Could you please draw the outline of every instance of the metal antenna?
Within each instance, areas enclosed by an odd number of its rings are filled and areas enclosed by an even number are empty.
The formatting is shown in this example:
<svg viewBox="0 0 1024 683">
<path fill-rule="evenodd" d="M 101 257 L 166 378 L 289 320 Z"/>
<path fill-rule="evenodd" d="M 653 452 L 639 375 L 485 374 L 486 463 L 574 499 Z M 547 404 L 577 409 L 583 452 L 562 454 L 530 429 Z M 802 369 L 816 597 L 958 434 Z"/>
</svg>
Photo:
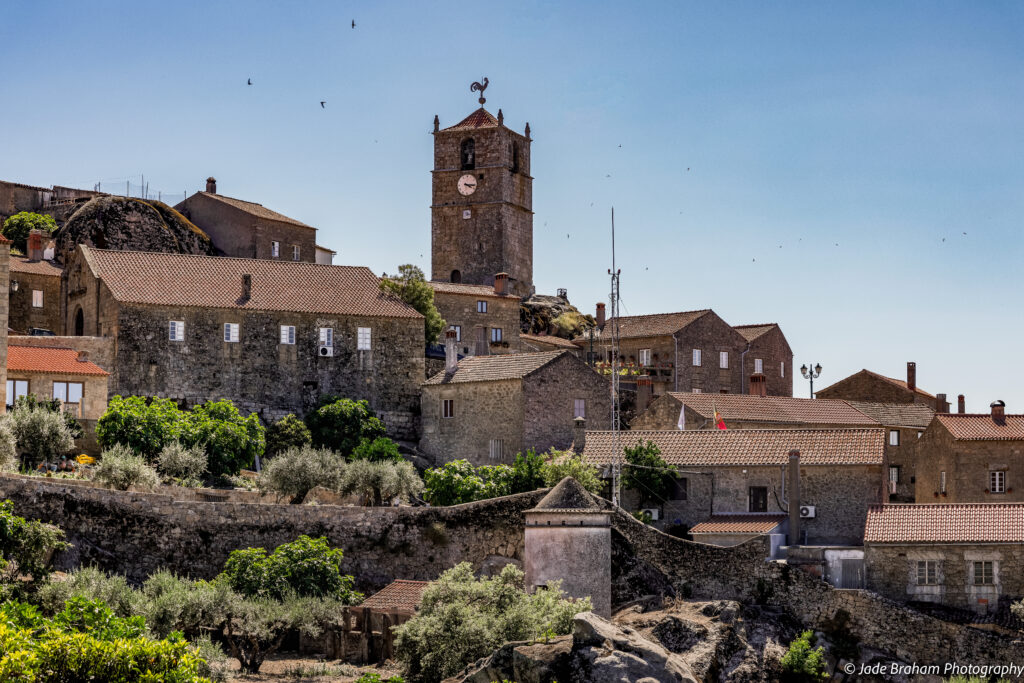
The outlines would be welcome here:
<svg viewBox="0 0 1024 683">
<path fill-rule="evenodd" d="M 611 281 L 610 303 L 611 307 L 611 349 L 612 353 L 611 368 L 611 426 L 613 434 L 613 448 L 614 456 L 612 470 L 612 501 L 615 506 L 620 506 L 621 472 L 620 419 L 619 332 L 620 270 L 616 269 L 615 245 L 614 206 L 611 210 L 612 244 L 612 268 L 608 271 Z"/>
</svg>

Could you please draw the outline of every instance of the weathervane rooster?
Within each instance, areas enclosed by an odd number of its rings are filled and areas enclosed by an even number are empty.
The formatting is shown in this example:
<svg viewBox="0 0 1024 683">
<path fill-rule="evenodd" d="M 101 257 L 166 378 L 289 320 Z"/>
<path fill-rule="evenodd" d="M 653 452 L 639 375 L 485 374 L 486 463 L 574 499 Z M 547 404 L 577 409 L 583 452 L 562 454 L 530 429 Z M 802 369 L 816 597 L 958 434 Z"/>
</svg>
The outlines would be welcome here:
<svg viewBox="0 0 1024 683">
<path fill-rule="evenodd" d="M 485 103 L 485 99 L 483 96 L 484 91 L 489 86 L 489 81 L 487 77 L 483 77 L 482 82 L 473 82 L 471 85 L 471 92 L 480 92 L 480 96 L 478 101 L 481 106 Z"/>
</svg>

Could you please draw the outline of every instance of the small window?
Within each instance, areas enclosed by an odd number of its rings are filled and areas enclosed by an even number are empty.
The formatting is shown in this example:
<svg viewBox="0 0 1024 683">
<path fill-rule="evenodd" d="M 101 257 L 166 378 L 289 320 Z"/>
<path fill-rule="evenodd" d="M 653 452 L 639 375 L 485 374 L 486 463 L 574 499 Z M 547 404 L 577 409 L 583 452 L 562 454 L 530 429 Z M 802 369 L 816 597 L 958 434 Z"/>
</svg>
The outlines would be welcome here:
<svg viewBox="0 0 1024 683">
<path fill-rule="evenodd" d="M 893 430 L 889 431 L 889 446 L 900 446 L 900 434 L 899 430 Z"/>
<path fill-rule="evenodd" d="M 458 269 L 451 271 L 450 278 L 450 283 L 462 283 L 462 278 L 461 273 Z"/>
<path fill-rule="evenodd" d="M 357 331 L 357 350 L 366 351 L 371 350 L 371 328 L 360 327 Z"/>
<path fill-rule="evenodd" d="M 702 393 L 702 389 L 697 387 L 695 387 L 691 389 L 692 393 Z"/>
<path fill-rule="evenodd" d="M 499 439 L 492 439 L 489 443 L 489 455 L 491 459 L 496 460 L 502 459 L 504 456 L 504 447 L 503 440 Z"/>
<path fill-rule="evenodd" d="M 720 393 L 723 394 L 727 394 L 729 393 L 729 389 L 724 387 L 720 389 Z"/>
<path fill-rule="evenodd" d="M 917 561 L 917 585 L 936 585 L 938 581 L 937 573 L 938 561 L 934 560 Z"/>
<path fill-rule="evenodd" d="M 922 436 L 923 434 L 923 431 L 918 431 L 917 433 L 917 437 L 919 440 Z"/>
<path fill-rule="evenodd" d="M 757 374 L 763 374 L 763 363 L 762 359 L 754 359 L 754 372 Z"/>
<path fill-rule="evenodd" d="M 487 301 L 481 300 L 477 300 L 477 313 L 487 313 Z"/>
<path fill-rule="evenodd" d="M 295 326 L 282 325 L 280 328 L 280 344 L 293 345 L 296 343 L 296 330 Z"/>
<path fill-rule="evenodd" d="M 502 342 L 502 328 L 491 328 L 491 342 Z"/>
<path fill-rule="evenodd" d="M 292 256 L 294 261 L 300 261 L 300 247 L 297 245 L 293 245 Z"/>
<path fill-rule="evenodd" d="M 943 494 L 947 493 L 946 471 L 940 471 L 939 493 Z"/>
<path fill-rule="evenodd" d="M 37 308 L 43 308 L 43 290 L 32 290 L 32 307 Z"/>
<path fill-rule="evenodd" d="M 455 338 L 458 343 L 462 340 L 461 335 L 461 325 L 452 325 L 448 328 L 456 332 Z"/>
<path fill-rule="evenodd" d="M 684 501 L 688 499 L 688 480 L 684 477 L 677 477 L 672 480 L 673 487 L 670 495 L 671 499 L 676 500 Z"/>
<path fill-rule="evenodd" d="M 767 512 L 768 499 L 767 492 L 767 487 L 749 487 L 748 498 L 749 496 L 749 512 Z"/>
<path fill-rule="evenodd" d="M 169 340 L 174 341 L 184 341 L 184 336 L 185 325 L 184 321 L 169 321 Z"/>
<path fill-rule="evenodd" d="M 277 241 L 271 241 L 271 258 L 279 258 L 280 254 L 280 243 Z"/>
<path fill-rule="evenodd" d="M 692 365 L 696 367 L 701 366 L 702 362 L 701 353 L 701 349 L 693 349 L 692 354 Z"/>
<path fill-rule="evenodd" d="M 454 399 L 444 399 L 442 403 L 443 403 L 443 418 L 454 418 Z"/>
<path fill-rule="evenodd" d="M 640 349 L 639 353 L 640 363 L 641 366 L 646 367 L 651 365 L 651 349 L 647 348 L 643 349 Z"/>
<path fill-rule="evenodd" d="M 780 366 L 780 376 L 784 378 L 785 376 L 785 363 L 781 361 Z"/>
<path fill-rule="evenodd" d="M 574 404 L 573 415 L 574 419 L 579 418 L 586 418 L 585 403 L 585 399 L 574 399 Z"/>
<path fill-rule="evenodd" d="M 973 564 L 973 583 L 976 585 L 994 585 L 994 567 L 992 561 L 975 561 Z"/>
<path fill-rule="evenodd" d="M 726 351 L 720 351 L 720 369 L 728 369 L 729 365 L 729 353 Z"/>
<path fill-rule="evenodd" d="M 473 138 L 469 138 L 461 142 L 460 151 L 461 170 L 471 170 L 475 169 L 475 142 Z"/>
<path fill-rule="evenodd" d="M 239 332 L 240 326 L 236 323 L 225 323 L 223 331 L 224 333 L 224 342 L 229 343 L 237 343 L 239 340 Z"/>
<path fill-rule="evenodd" d="M 27 396 L 29 387 L 27 380 L 7 380 L 6 389 L 6 402 L 8 407 L 13 406 L 17 398 Z"/>
<path fill-rule="evenodd" d="M 58 399 L 64 403 L 76 404 L 81 403 L 84 387 L 83 383 L 75 382 L 55 382 L 53 384 L 53 398 Z"/>
<path fill-rule="evenodd" d="M 327 347 L 333 347 L 333 328 L 322 327 L 324 328 L 319 328 L 319 345 Z"/>
<path fill-rule="evenodd" d="M 889 466 L 889 481 L 892 483 L 900 483 L 900 466 Z"/>
<path fill-rule="evenodd" d="M 1006 483 L 1005 478 L 1006 472 L 1001 470 L 990 471 L 990 483 L 989 487 L 990 493 L 999 494 L 1005 493 L 1006 487 Z"/>
</svg>

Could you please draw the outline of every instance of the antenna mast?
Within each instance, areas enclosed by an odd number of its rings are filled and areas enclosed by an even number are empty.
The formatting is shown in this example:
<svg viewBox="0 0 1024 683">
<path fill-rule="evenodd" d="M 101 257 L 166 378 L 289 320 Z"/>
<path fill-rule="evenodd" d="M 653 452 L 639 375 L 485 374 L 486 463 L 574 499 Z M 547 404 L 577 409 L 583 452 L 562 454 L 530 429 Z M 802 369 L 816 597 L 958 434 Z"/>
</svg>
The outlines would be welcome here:
<svg viewBox="0 0 1024 683">
<path fill-rule="evenodd" d="M 616 267 L 615 245 L 614 206 L 611 210 L 612 244 L 612 268 L 608 271 L 611 281 L 610 303 L 611 307 L 611 403 L 611 426 L 613 434 L 613 448 L 614 456 L 612 468 L 612 501 L 615 506 L 620 506 L 621 472 L 620 420 L 619 330 L 620 272 Z"/>
</svg>

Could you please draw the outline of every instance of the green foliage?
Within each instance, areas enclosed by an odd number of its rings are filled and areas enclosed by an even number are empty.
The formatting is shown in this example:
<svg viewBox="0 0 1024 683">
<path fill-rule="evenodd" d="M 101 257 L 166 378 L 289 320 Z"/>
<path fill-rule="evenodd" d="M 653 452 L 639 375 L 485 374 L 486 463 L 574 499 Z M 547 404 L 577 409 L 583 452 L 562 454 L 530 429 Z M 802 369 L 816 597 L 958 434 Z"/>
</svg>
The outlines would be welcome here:
<svg viewBox="0 0 1024 683">
<path fill-rule="evenodd" d="M 400 676 L 396 675 L 383 679 L 377 672 L 365 672 L 358 678 L 353 681 L 353 683 L 405 683 L 404 679 Z"/>
<path fill-rule="evenodd" d="M 288 414 L 267 427 L 266 434 L 266 456 L 274 456 L 291 448 L 297 448 L 311 443 L 312 439 L 311 432 L 304 422 L 294 414 Z"/>
<path fill-rule="evenodd" d="M 84 430 L 82 426 L 72 413 L 65 411 L 61 400 L 56 398 L 48 399 L 37 399 L 34 394 L 28 394 L 17 398 L 14 403 L 13 410 L 29 410 L 41 408 L 61 415 L 71 432 L 72 438 L 77 439 L 81 438 L 84 434 Z"/>
<path fill-rule="evenodd" d="M 559 451 L 552 449 L 546 456 L 542 471 L 543 481 L 543 486 L 551 488 L 567 476 L 572 477 L 591 493 L 598 495 L 603 493 L 604 485 L 599 468 L 584 461 L 582 456 L 571 451 Z"/>
<path fill-rule="evenodd" d="M 813 648 L 816 640 L 812 631 L 808 630 L 803 632 L 798 638 L 791 642 L 789 649 L 782 659 L 783 679 L 787 681 L 800 682 L 820 681 L 827 679 L 826 670 L 825 652 L 823 647 Z"/>
<path fill-rule="evenodd" d="M 372 441 L 379 437 L 385 436 L 385 424 L 373 414 L 366 400 L 339 399 L 335 397 L 326 397 L 318 408 L 307 417 L 307 424 L 311 432 L 313 445 L 322 448 L 330 448 L 348 457 L 364 439 Z"/>
<path fill-rule="evenodd" d="M 176 441 L 164 446 L 157 457 L 157 471 L 161 474 L 175 482 L 188 487 L 198 487 L 202 485 L 202 478 L 207 472 L 208 456 L 204 448 L 200 445 L 187 447 Z"/>
<path fill-rule="evenodd" d="M 382 436 L 372 440 L 364 439 L 355 449 L 352 453 L 350 459 L 353 460 L 367 460 L 376 462 L 385 461 L 391 461 L 400 462 L 404 460 L 399 452 L 398 447 L 391 439 Z"/>
<path fill-rule="evenodd" d="M 12 241 L 12 248 L 23 253 L 27 253 L 27 241 L 30 231 L 36 229 L 45 231 L 49 236 L 57 230 L 57 224 L 52 216 L 23 211 L 11 216 L 4 221 L 2 229 L 3 236 Z"/>
<path fill-rule="evenodd" d="M 424 474 L 425 487 L 424 498 L 433 505 L 448 506 L 510 494 L 514 470 L 507 465 L 487 466 L 475 468 L 467 461 L 463 459 L 449 462 L 440 467 L 428 469 Z"/>
<path fill-rule="evenodd" d="M 592 609 L 589 599 L 574 601 L 564 599 L 560 586 L 555 584 L 529 595 L 524 591 L 522 571 L 511 565 L 506 566 L 497 577 L 475 579 L 470 563 L 461 563 L 443 574 L 424 591 L 420 609 L 412 619 L 396 628 L 396 652 L 406 668 L 407 675 L 414 680 L 433 683 L 453 675 L 467 665 L 487 655 L 505 642 L 536 639 L 544 634 L 566 634 L 571 632 L 573 615 Z"/>
<path fill-rule="evenodd" d="M 324 448 L 315 448 L 307 444 L 299 447 L 291 447 L 268 462 L 259 478 L 259 486 L 261 490 L 272 492 L 282 496 L 290 496 L 292 504 L 301 504 L 310 490 L 317 486 L 335 490 L 339 487 L 346 464 L 344 458 L 334 451 Z"/>
<path fill-rule="evenodd" d="M 624 457 L 628 466 L 624 469 L 623 486 L 636 490 L 639 495 L 641 508 L 649 501 L 660 503 L 670 495 L 676 474 L 675 470 L 666 463 L 660 454 L 660 450 L 654 442 L 648 441 L 624 449 Z"/>
<path fill-rule="evenodd" d="M 217 401 L 212 400 L 196 406 L 192 411 L 186 443 L 192 446 L 202 443 L 208 455 L 208 469 L 213 476 L 237 474 L 242 468 L 252 467 L 257 456 L 263 454 L 265 447 L 265 429 L 255 413 L 242 417 L 232 401 L 226 399 Z"/>
<path fill-rule="evenodd" d="M 383 291 L 391 294 L 412 307 L 425 317 L 425 340 L 427 344 L 432 344 L 437 341 L 441 332 L 446 327 L 446 323 L 435 306 L 433 289 L 426 281 L 424 274 L 420 268 L 411 264 L 399 265 L 399 276 L 390 278 L 381 278 L 380 286 Z"/>
<path fill-rule="evenodd" d="M 174 400 L 134 396 L 124 397 L 116 395 L 109 400 L 107 409 L 98 421 L 96 430 L 99 443 L 105 448 L 118 444 L 127 446 L 150 461 L 155 459 L 166 444 L 181 440 L 188 414 L 180 410 Z"/>
<path fill-rule="evenodd" d="M 48 560 L 52 553 L 70 547 L 64 540 L 64 533 L 56 527 L 36 521 L 30 521 L 13 514 L 13 502 L 8 500 L 0 501 L 0 581 L 4 593 L 17 595 L 34 589 L 50 572 Z M 19 577 L 28 577 L 31 581 L 25 582 Z"/>
<path fill-rule="evenodd" d="M 630 513 L 634 518 L 644 524 L 650 525 L 653 520 L 653 518 L 650 512 L 646 510 L 638 511 Z"/>
<path fill-rule="evenodd" d="M 145 619 L 138 615 L 123 617 L 117 616 L 104 602 L 80 597 L 75 597 L 66 602 L 64 610 L 54 615 L 52 621 L 55 626 L 66 631 L 86 632 L 102 640 L 126 639 L 137 638 L 146 635 Z"/>
<path fill-rule="evenodd" d="M 578 336 L 588 329 L 593 326 L 593 321 L 586 316 L 578 312 L 572 311 L 566 311 L 551 321 L 551 325 L 555 334 L 560 337 L 568 339 L 572 339 Z"/>
<path fill-rule="evenodd" d="M 349 575 L 344 575 L 341 568 L 343 553 L 341 549 L 331 548 L 325 538 L 313 538 L 303 535 L 294 541 L 280 546 L 269 554 L 262 547 L 232 551 L 218 580 L 226 582 L 233 590 L 247 597 L 280 600 L 290 594 L 302 597 L 330 598 L 348 604 L 354 604 L 362 599 L 362 595 L 353 590 L 353 578 Z"/>
<path fill-rule="evenodd" d="M 11 470 L 16 469 L 17 463 L 17 441 L 15 436 L 10 418 L 0 418 L 0 470 Z"/>
<path fill-rule="evenodd" d="M 543 473 L 544 459 L 536 453 L 533 449 L 529 449 L 525 454 L 521 453 L 517 454 L 512 466 L 512 479 L 510 487 L 510 493 L 521 493 L 536 490 L 544 487 L 544 477 Z"/>
<path fill-rule="evenodd" d="M 344 495 L 360 495 L 367 505 L 379 506 L 397 499 L 407 501 L 423 492 L 423 483 L 412 464 L 404 460 L 399 462 L 389 461 L 354 460 L 343 469 L 338 490 Z"/>
<path fill-rule="evenodd" d="M 46 614 L 54 614 L 60 611 L 67 601 L 78 598 L 103 601 L 117 616 L 124 617 L 143 613 L 145 598 L 133 589 L 122 576 L 109 575 L 94 567 L 85 567 L 69 574 L 62 581 L 48 581 L 40 587 L 35 600 Z"/>
<path fill-rule="evenodd" d="M 32 467 L 47 461 L 54 461 L 71 452 L 74 447 L 74 437 L 62 415 L 43 408 L 12 410 L 8 418 L 10 430 L 16 441 L 18 453 L 24 465 Z"/>
<path fill-rule="evenodd" d="M 127 446 L 118 444 L 103 451 L 95 471 L 94 480 L 110 488 L 118 490 L 128 490 L 132 485 L 149 491 L 159 486 L 160 480 L 156 470 L 148 464 L 142 456 L 136 454 Z"/>
</svg>

